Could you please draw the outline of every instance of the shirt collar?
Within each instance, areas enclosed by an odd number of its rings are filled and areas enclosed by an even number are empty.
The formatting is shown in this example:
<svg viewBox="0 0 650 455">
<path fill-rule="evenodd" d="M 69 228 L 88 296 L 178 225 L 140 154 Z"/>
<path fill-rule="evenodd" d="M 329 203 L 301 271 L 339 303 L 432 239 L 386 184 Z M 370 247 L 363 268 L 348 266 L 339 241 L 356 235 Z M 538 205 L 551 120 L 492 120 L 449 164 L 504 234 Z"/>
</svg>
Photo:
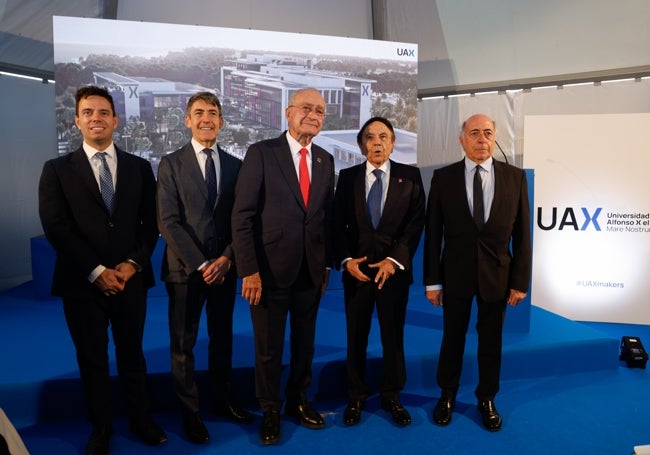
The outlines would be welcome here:
<svg viewBox="0 0 650 455">
<path fill-rule="evenodd" d="M 478 166 L 482 166 L 483 170 L 488 172 L 492 169 L 493 161 L 493 157 L 490 157 L 480 164 L 479 163 Z M 466 172 L 470 172 L 474 170 L 477 165 L 475 162 L 471 160 L 467 157 L 465 157 L 465 164 Z"/>
<path fill-rule="evenodd" d="M 115 160 L 116 154 L 115 147 L 112 141 L 104 150 L 99 150 L 91 146 L 91 145 L 84 141 L 82 146 L 84 151 L 86 155 L 89 159 L 94 157 L 97 153 L 104 152 L 113 160 Z"/>
<path fill-rule="evenodd" d="M 205 146 L 201 144 L 193 138 L 191 140 L 191 144 L 196 154 L 198 155 L 206 148 Z M 215 142 L 210 149 L 217 153 L 218 147 L 216 142 Z"/>
<path fill-rule="evenodd" d="M 367 161 L 366 162 L 366 175 L 368 175 L 372 173 L 375 169 L 379 169 L 383 171 L 385 175 L 386 174 L 390 171 L 390 160 L 386 160 L 379 168 L 374 167 L 372 164 Z"/>
<path fill-rule="evenodd" d="M 295 155 L 299 153 L 299 152 L 302 148 L 306 148 L 308 151 L 308 155 L 311 155 L 311 148 L 312 144 L 311 142 L 305 146 L 301 145 L 297 140 L 293 138 L 289 132 L 287 130 L 286 135 L 288 142 L 292 155 Z"/>
</svg>

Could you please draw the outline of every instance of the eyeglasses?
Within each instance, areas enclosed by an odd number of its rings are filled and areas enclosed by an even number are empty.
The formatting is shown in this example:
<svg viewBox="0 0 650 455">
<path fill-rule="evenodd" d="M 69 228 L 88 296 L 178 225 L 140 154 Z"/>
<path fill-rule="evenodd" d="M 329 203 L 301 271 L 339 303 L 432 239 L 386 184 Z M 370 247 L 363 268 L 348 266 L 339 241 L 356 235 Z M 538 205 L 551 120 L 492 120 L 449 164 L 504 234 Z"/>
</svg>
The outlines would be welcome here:
<svg viewBox="0 0 650 455">
<path fill-rule="evenodd" d="M 478 139 L 482 133 L 486 140 L 492 140 L 494 137 L 494 131 L 493 131 L 489 129 L 481 131 L 482 130 L 475 129 L 465 133 L 467 136 L 474 140 Z"/>
<path fill-rule="evenodd" d="M 308 116 L 309 114 L 313 112 L 315 116 L 320 118 L 324 118 L 326 114 L 325 110 L 322 107 L 318 106 L 314 107 L 310 105 L 304 104 L 306 105 L 295 106 L 297 105 L 291 105 L 288 107 L 295 107 L 299 109 L 304 116 Z"/>
</svg>

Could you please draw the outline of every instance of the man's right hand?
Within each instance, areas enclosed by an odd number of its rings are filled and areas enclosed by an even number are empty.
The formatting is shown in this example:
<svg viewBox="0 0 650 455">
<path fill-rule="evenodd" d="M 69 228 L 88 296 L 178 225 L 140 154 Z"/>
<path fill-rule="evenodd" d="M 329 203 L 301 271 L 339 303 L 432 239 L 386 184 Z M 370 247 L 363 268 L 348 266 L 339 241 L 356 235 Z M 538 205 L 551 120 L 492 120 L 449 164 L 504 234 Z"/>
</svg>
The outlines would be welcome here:
<svg viewBox="0 0 650 455">
<path fill-rule="evenodd" d="M 362 282 L 367 282 L 371 279 L 360 270 L 359 265 L 367 261 L 367 256 L 359 258 L 353 258 L 346 261 L 344 265 L 347 272 L 354 278 Z"/>
<path fill-rule="evenodd" d="M 435 306 L 443 306 L 443 300 L 442 296 L 443 292 L 442 290 L 427 290 L 429 291 L 425 291 L 425 295 L 428 300 Z"/>
<path fill-rule="evenodd" d="M 242 296 L 248 301 L 250 305 L 257 305 L 260 303 L 262 294 L 262 283 L 260 275 L 258 271 L 257 273 L 242 278 Z"/>
</svg>

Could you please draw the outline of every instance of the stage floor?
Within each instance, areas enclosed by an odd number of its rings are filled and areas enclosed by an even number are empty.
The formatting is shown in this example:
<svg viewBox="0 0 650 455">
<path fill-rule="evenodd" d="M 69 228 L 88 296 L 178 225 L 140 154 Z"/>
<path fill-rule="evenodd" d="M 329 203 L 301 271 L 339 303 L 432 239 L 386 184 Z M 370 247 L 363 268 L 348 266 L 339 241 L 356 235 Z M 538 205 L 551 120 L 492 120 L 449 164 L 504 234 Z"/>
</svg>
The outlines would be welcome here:
<svg viewBox="0 0 650 455">
<path fill-rule="evenodd" d="M 290 453 L 308 449 L 313 453 L 387 453 L 427 450 L 439 453 L 603 453 L 631 453 L 633 445 L 650 443 L 650 400 L 645 369 L 628 369 L 618 358 L 620 335 L 644 336 L 640 326 L 586 324 L 568 320 L 533 306 L 530 310 L 530 332 L 504 334 L 504 354 L 501 391 L 496 401 L 505 423 L 502 431 L 494 435 L 482 429 L 473 394 L 476 381 L 476 336 L 470 327 L 461 388 L 452 425 L 442 429 L 432 424 L 431 413 L 439 392 L 434 380 L 441 334 L 441 309 L 430 306 L 420 288 L 414 287 L 409 304 L 405 342 L 407 355 L 408 381 L 401 399 L 413 416 L 413 425 L 404 429 L 394 426 L 386 413 L 380 410 L 378 397 L 373 395 L 359 427 L 349 428 L 343 425 L 340 418 L 345 405 L 344 368 L 346 343 L 342 291 L 334 286 L 326 293 L 319 312 L 313 386 L 310 390 L 313 401 L 326 418 L 328 428 L 317 432 L 299 427 L 293 420 L 283 420 L 283 440 L 274 450 Z M 90 430 L 84 416 L 81 388 L 72 346 L 59 300 L 36 298 L 33 286 L 29 283 L 0 294 L 0 366 L 0 405 L 17 428 L 32 454 L 75 454 L 82 450 Z M 258 415 L 251 426 L 235 425 L 204 413 L 213 440 L 206 446 L 196 447 L 183 438 L 169 374 L 169 366 L 166 297 L 150 296 L 144 344 L 150 375 L 152 410 L 171 436 L 165 447 L 146 448 L 128 434 L 124 418 L 118 415 L 112 453 L 254 453 L 264 450 L 256 438 L 260 420 L 253 393 L 253 345 L 248 304 L 239 296 L 234 314 L 235 336 L 234 374 L 238 399 Z M 381 349 L 375 320 L 370 339 L 368 381 L 375 386 L 379 383 Z M 209 395 L 206 375 L 207 333 L 202 325 L 196 352 L 202 398 Z M 508 308 L 509 315 L 519 308 Z"/>
</svg>

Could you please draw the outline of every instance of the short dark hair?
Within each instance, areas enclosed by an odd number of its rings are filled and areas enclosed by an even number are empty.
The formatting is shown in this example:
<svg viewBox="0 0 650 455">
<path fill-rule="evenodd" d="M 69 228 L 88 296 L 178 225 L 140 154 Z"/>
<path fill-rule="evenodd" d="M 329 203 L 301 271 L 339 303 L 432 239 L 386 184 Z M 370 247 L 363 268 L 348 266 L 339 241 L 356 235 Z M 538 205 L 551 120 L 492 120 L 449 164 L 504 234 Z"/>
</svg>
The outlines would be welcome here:
<svg viewBox="0 0 650 455">
<path fill-rule="evenodd" d="M 78 89 L 75 95 L 75 110 L 77 117 L 79 114 L 79 104 L 81 100 L 87 98 L 91 96 L 99 96 L 106 99 L 110 104 L 113 116 L 116 116 L 115 108 L 113 99 L 109 92 L 104 88 L 96 86 L 90 85 L 89 86 L 85 86 Z"/>
<path fill-rule="evenodd" d="M 186 108 L 186 114 L 188 115 L 190 114 L 190 110 L 192 106 L 196 101 L 201 100 L 209 104 L 216 106 L 219 110 L 219 114 L 222 114 L 221 104 L 218 98 L 214 93 L 208 91 L 196 92 L 188 101 Z"/>
<path fill-rule="evenodd" d="M 394 129 L 390 121 L 383 117 L 377 116 L 373 117 L 366 121 L 359 131 L 357 135 L 357 143 L 361 148 L 362 144 L 363 134 L 365 130 L 371 123 L 378 122 L 383 123 L 390 131 L 392 135 L 393 139 L 395 139 Z"/>
</svg>

